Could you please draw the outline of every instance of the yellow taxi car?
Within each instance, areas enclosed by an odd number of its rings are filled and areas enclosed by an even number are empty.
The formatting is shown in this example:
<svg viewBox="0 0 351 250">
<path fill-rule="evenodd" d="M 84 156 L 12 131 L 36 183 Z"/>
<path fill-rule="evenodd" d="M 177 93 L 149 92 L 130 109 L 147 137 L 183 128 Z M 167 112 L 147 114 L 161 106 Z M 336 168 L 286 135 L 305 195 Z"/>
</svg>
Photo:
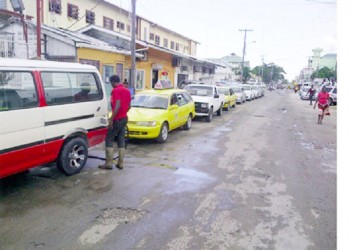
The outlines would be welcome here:
<svg viewBox="0 0 351 250">
<path fill-rule="evenodd" d="M 128 137 L 138 139 L 155 139 L 160 143 L 165 143 L 168 137 L 168 132 L 180 127 L 182 127 L 186 130 L 190 129 L 192 125 L 192 120 L 195 116 L 195 105 L 191 97 L 186 90 L 178 89 L 174 89 L 170 83 L 164 80 L 162 80 L 155 84 L 155 89 L 142 91 L 134 95 L 131 104 L 131 108 L 128 112 L 128 121 L 127 125 L 128 129 Z"/>
<path fill-rule="evenodd" d="M 217 88 L 219 93 L 225 95 L 225 102 L 223 106 L 223 110 L 224 109 L 228 111 L 229 111 L 230 108 L 234 108 L 236 105 L 236 96 L 234 91 L 231 87 L 225 86 L 218 86 Z"/>
</svg>

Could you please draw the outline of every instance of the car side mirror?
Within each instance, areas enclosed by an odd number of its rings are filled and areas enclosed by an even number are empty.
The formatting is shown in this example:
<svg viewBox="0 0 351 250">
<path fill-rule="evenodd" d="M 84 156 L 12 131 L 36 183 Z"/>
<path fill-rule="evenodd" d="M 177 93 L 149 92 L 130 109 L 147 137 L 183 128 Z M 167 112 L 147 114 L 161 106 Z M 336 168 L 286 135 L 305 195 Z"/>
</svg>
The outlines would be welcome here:
<svg viewBox="0 0 351 250">
<path fill-rule="evenodd" d="M 214 98 L 219 98 L 219 96 L 220 95 L 216 94 L 215 93 Z"/>
<path fill-rule="evenodd" d="M 178 107 L 180 106 L 176 104 L 172 104 L 174 105 L 171 105 L 170 109 L 172 110 L 180 108 Z"/>
</svg>

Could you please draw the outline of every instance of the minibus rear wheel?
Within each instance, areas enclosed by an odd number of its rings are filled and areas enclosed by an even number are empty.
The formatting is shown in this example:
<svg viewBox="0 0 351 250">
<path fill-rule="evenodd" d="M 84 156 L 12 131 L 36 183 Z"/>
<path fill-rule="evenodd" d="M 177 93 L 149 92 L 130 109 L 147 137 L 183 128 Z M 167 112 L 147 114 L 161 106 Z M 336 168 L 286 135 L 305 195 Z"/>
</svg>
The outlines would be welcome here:
<svg viewBox="0 0 351 250">
<path fill-rule="evenodd" d="M 87 160 L 88 154 L 88 147 L 86 142 L 83 138 L 77 137 L 76 137 L 69 140 L 64 144 L 59 156 L 57 160 L 57 165 L 58 169 L 67 175 L 72 175 L 77 173 L 80 172 L 83 167 L 84 167 Z"/>
</svg>

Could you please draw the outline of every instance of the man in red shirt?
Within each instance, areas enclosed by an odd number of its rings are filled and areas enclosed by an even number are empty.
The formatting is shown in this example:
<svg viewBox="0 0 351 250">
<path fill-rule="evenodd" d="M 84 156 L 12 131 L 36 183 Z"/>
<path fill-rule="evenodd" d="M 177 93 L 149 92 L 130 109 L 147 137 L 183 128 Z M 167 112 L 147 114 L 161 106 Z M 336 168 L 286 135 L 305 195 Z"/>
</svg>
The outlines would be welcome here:
<svg viewBox="0 0 351 250">
<path fill-rule="evenodd" d="M 104 165 L 100 165 L 99 168 L 112 170 L 114 152 L 113 145 L 113 141 L 115 136 L 117 137 L 118 155 L 118 164 L 115 166 L 120 169 L 123 169 L 123 161 L 125 149 L 125 130 L 128 118 L 127 117 L 127 113 L 130 108 L 131 99 L 131 95 L 129 90 L 123 86 L 118 75 L 113 75 L 110 77 L 110 81 L 113 88 L 111 92 L 111 102 L 112 114 L 109 120 L 107 136 L 105 141 L 106 151 L 106 162 Z"/>
<path fill-rule="evenodd" d="M 318 93 L 318 96 L 314 106 L 314 110 L 316 108 L 317 102 L 318 104 L 319 113 L 318 116 L 318 124 L 322 124 L 322 121 L 325 114 L 329 115 L 329 107 L 328 102 L 329 98 L 329 94 L 330 93 L 326 92 L 326 86 L 322 87 L 322 91 Z"/>
</svg>

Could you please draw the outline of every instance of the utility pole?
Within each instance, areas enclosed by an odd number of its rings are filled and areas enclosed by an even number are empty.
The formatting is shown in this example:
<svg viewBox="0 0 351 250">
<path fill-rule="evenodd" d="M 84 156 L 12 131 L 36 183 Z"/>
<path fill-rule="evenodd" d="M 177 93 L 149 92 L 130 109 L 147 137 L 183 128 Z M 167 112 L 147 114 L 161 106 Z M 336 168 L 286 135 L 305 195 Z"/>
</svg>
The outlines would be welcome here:
<svg viewBox="0 0 351 250">
<path fill-rule="evenodd" d="M 244 65 L 244 61 L 246 50 L 246 40 L 247 32 L 249 31 L 253 31 L 252 29 L 248 30 L 250 29 L 239 29 L 239 31 L 243 31 L 245 32 L 244 39 L 243 55 L 242 57 L 241 72 L 241 81 L 243 84 Z"/>
<path fill-rule="evenodd" d="M 131 0 L 132 2 L 132 32 L 131 51 L 131 78 L 129 83 L 129 87 L 133 89 L 134 93 L 135 92 L 136 80 L 136 57 L 135 53 L 136 47 L 136 36 L 135 38 L 136 30 L 136 0 Z"/>
<path fill-rule="evenodd" d="M 37 9 L 36 14 L 37 12 L 37 26 L 36 30 L 37 34 L 37 60 L 40 60 L 41 58 L 41 24 L 42 6 L 42 0 L 36 0 L 36 5 Z"/>
</svg>

